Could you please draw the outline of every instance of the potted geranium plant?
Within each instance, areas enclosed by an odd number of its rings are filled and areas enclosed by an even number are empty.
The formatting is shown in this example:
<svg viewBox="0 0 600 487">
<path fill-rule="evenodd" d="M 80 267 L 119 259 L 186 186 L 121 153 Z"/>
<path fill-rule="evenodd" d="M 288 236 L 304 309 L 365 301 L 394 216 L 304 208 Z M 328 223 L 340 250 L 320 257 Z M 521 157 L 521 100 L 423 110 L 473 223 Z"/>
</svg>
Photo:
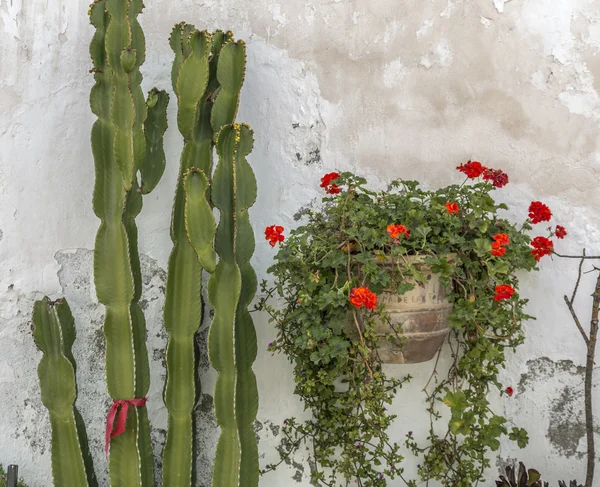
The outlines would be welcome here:
<svg viewBox="0 0 600 487">
<path fill-rule="evenodd" d="M 261 284 L 265 297 L 257 307 L 268 312 L 277 328 L 277 336 L 268 349 L 286 354 L 295 368 L 296 391 L 314 416 L 304 423 L 289 417 L 283 428 L 286 438 L 283 459 L 304 441 L 311 441 L 314 458 L 312 481 L 333 487 L 340 476 L 366 486 L 385 486 L 389 478 L 401 477 L 408 486 L 417 482 L 404 478 L 399 443 L 390 439 L 386 430 L 396 416 L 386 410 L 398 388 L 411 377 L 388 377 L 381 368 L 382 361 L 413 362 L 432 359 L 445 337 L 444 320 L 449 322 L 453 361 L 446 375 L 426 391 L 432 423 L 426 445 L 421 445 L 409 431 L 404 444 L 421 458 L 419 472 L 422 479 L 439 479 L 446 485 L 470 487 L 480 480 L 488 463 L 486 451 L 498 449 L 500 436 L 508 435 L 522 447 L 528 442 L 526 431 L 518 427 L 508 431 L 505 418 L 491 411 L 487 397 L 493 387 L 510 396 L 512 390 L 501 385 L 497 375 L 506 360 L 505 351 L 521 344 L 524 338 L 522 323 L 531 317 L 524 313 L 525 300 L 519 296 L 516 270 L 535 270 L 536 262 L 554 250 L 548 237 L 529 237 L 532 225 L 550 220 L 551 212 L 542 202 L 532 202 L 527 220 L 519 225 L 501 217 L 507 205 L 497 204 L 489 193 L 508 184 L 508 176 L 500 170 L 487 168 L 475 160 L 457 166 L 467 180 L 436 190 L 423 190 L 418 182 L 398 179 L 382 192 L 368 189 L 366 179 L 350 173 L 329 173 L 322 178 L 321 186 L 326 193 L 322 206 L 302 209 L 297 216 L 305 221 L 285 238 L 282 226 L 269 226 L 264 233 L 272 246 L 281 245 L 270 270 L 275 282 Z M 433 331 L 437 341 L 426 340 L 428 349 L 419 351 L 414 329 L 406 331 L 407 311 L 395 307 L 398 303 L 419 301 L 438 305 L 423 322 L 437 326 Z M 440 416 L 438 409 L 442 401 L 452 410 L 447 431 L 439 434 L 433 424 Z M 277 307 L 268 300 L 272 295 L 281 298 Z"/>
</svg>

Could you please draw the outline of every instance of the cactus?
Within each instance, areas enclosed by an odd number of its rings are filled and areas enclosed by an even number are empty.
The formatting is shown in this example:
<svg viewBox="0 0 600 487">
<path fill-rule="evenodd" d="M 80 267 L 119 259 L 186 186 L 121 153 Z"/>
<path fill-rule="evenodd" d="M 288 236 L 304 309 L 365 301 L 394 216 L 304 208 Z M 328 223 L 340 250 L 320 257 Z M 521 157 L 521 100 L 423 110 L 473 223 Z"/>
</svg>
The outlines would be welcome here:
<svg viewBox="0 0 600 487">
<path fill-rule="evenodd" d="M 143 6 L 140 0 L 97 0 L 90 9 L 90 20 L 96 30 L 90 47 L 95 83 L 90 96 L 91 109 L 97 118 L 92 129 L 92 144 L 96 173 L 93 203 L 94 212 L 101 221 L 96 240 L 94 256 L 94 277 L 98 299 L 106 308 L 104 331 L 106 339 L 106 372 L 108 391 L 114 401 L 145 397 L 149 388 L 149 367 L 145 339 L 145 322 L 142 310 L 137 303 L 142 292 L 135 219 L 142 206 L 141 191 L 148 192 L 156 185 L 164 168 L 164 154 L 160 140 L 166 128 L 166 108 L 168 101 L 167 93 L 151 90 L 147 103 L 142 96 L 140 68 L 145 56 L 144 35 L 136 18 Z M 153 486 L 155 482 L 149 423 L 145 407 L 130 408 L 126 432 L 111 439 L 109 471 L 112 486 Z M 142 174 L 142 189 L 138 186 L 137 171 Z M 147 138 L 150 150 L 146 150 Z"/>
<path fill-rule="evenodd" d="M 202 271 L 210 273 L 208 296 L 216 312 L 209 339 L 209 356 L 218 373 L 215 397 L 216 416 L 221 429 L 212 483 L 218 487 L 258 486 L 258 453 L 253 427 L 258 405 L 257 384 L 251 367 L 256 357 L 256 335 L 248 307 L 256 291 L 256 276 L 249 262 L 254 250 L 254 238 L 247 211 L 256 199 L 256 181 L 245 156 L 252 150 L 253 136 L 247 125 L 233 125 L 245 72 L 245 43 L 232 40 L 232 33 L 197 31 L 192 24 L 176 24 L 169 42 L 175 53 L 171 78 L 178 102 L 177 124 L 184 140 L 171 224 L 172 252 L 169 260 L 164 316 L 169 338 L 167 346 L 167 377 L 163 397 L 169 413 L 163 464 L 163 485 L 170 487 L 191 487 L 193 472 L 193 409 L 197 398 L 195 337 L 202 320 Z M 146 101 L 142 96 L 140 67 L 145 57 L 144 36 L 137 19 L 143 7 L 142 0 L 95 0 L 88 13 L 95 32 L 90 47 L 95 83 L 90 96 L 91 111 L 97 116 L 91 138 L 95 167 L 93 209 L 100 221 L 94 252 L 94 279 L 98 300 L 105 306 L 106 376 L 108 391 L 114 402 L 107 421 L 107 439 L 110 443 L 109 474 L 111 487 L 153 487 L 155 483 L 150 428 L 145 402 L 150 383 L 144 314 L 138 303 L 141 297 L 141 276 L 136 219 L 142 208 L 142 196 L 155 189 L 166 167 L 163 139 L 167 126 L 166 112 L 169 99 L 165 91 L 151 90 Z M 83 424 L 74 406 L 76 393 L 75 366 L 71 351 L 75 331 L 72 317 L 65 301 L 54 304 L 46 300 L 35 304 L 36 341 L 45 354 L 39 367 L 43 401 L 50 411 L 53 430 L 53 467 L 56 485 L 95 486 L 97 481 L 88 465 Z M 128 418 L 112 430 L 117 411 L 128 406 Z M 213 149 L 216 144 L 220 162 L 211 183 Z M 217 229 L 211 205 L 219 209 L 222 217 Z"/>
<path fill-rule="evenodd" d="M 52 444 L 51 455 L 54 484 L 58 486 L 77 486 L 96 487 L 97 483 L 93 468 L 92 460 L 88 450 L 86 434 L 82 419 L 74 405 L 77 394 L 75 373 L 76 367 L 72 352 L 72 347 L 75 337 L 74 321 L 68 304 L 64 299 L 53 303 L 47 297 L 35 302 L 33 314 L 33 334 L 36 345 L 44 353 L 38 367 L 42 402 L 49 412 L 52 434 Z"/>
<path fill-rule="evenodd" d="M 252 150 L 253 138 L 251 130 L 245 125 L 225 125 L 218 134 L 217 151 L 219 158 L 212 185 L 212 201 L 220 212 L 220 220 L 215 239 L 215 248 L 219 257 L 219 262 L 208 283 L 208 295 L 215 312 L 209 335 L 209 358 L 218 375 L 214 395 L 216 419 L 222 430 L 217 446 L 212 485 L 223 487 L 246 486 L 258 486 L 258 454 L 253 428 L 258 406 L 258 395 L 256 381 L 252 368 L 257 352 L 256 334 L 251 317 L 247 308 L 256 291 L 256 276 L 249 262 L 254 250 L 254 236 L 249 220 L 248 209 L 256 200 L 256 183 L 253 172 L 245 158 Z"/>
<path fill-rule="evenodd" d="M 191 486 L 193 469 L 193 409 L 197 398 L 194 337 L 200 326 L 202 318 L 201 282 L 203 269 L 210 273 L 214 272 L 216 265 L 216 254 L 212 247 L 215 230 L 215 223 L 207 195 L 210 184 L 214 135 L 224 123 L 233 121 L 237 111 L 239 95 L 244 75 L 244 46 L 242 42 L 233 42 L 231 33 L 198 31 L 190 24 L 180 23 L 175 26 L 170 37 L 170 44 L 175 54 L 172 72 L 172 84 L 178 100 L 178 127 L 184 139 L 184 144 L 172 217 L 171 236 L 174 245 L 169 261 L 164 314 L 165 326 L 169 334 L 167 349 L 167 379 L 164 391 L 164 400 L 168 410 L 168 428 L 163 457 L 163 484 L 175 487 Z M 224 91 L 228 95 L 226 100 L 221 96 Z M 218 103 L 221 108 L 214 114 Z M 227 88 L 223 88 L 222 79 Z"/>
</svg>

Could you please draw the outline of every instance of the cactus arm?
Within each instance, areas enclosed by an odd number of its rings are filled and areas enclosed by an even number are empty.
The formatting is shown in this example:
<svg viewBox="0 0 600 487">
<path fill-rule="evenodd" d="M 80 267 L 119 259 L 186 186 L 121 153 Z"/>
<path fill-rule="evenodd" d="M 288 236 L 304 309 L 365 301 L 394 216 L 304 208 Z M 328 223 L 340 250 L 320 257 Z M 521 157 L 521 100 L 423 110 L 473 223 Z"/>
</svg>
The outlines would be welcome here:
<svg viewBox="0 0 600 487">
<path fill-rule="evenodd" d="M 146 341 L 146 330 L 144 314 L 138 302 L 141 298 L 142 290 L 142 280 L 140 260 L 138 250 L 138 232 L 135 220 L 142 208 L 142 194 L 138 189 L 137 183 L 133 183 L 132 190 L 127 193 L 123 220 L 123 224 L 126 230 L 129 247 L 129 258 L 133 278 L 134 288 L 133 300 L 130 305 L 131 327 L 133 337 L 133 348 L 135 368 L 135 398 L 147 397 L 150 385 L 150 371 Z M 154 464 L 149 421 L 146 407 L 129 409 L 136 409 L 137 427 L 138 433 L 137 437 L 140 462 L 140 471 L 142 486 L 153 486 L 155 482 L 154 475 Z"/>
<path fill-rule="evenodd" d="M 192 33 L 196 30 L 194 25 L 183 22 L 175 25 L 169 38 L 170 45 L 175 54 L 174 62 L 172 66 L 171 77 L 173 91 L 177 92 L 177 79 L 179 75 L 181 66 L 190 53 L 190 47 L 187 41 Z"/>
<path fill-rule="evenodd" d="M 211 40 L 208 34 L 204 31 L 194 31 L 189 37 L 189 44 L 191 53 L 182 64 L 177 78 L 176 89 L 178 97 L 178 127 L 184 138 L 190 138 L 197 116 L 199 103 L 206 90 L 208 82 L 209 70 L 209 54 L 211 51 Z"/>
<path fill-rule="evenodd" d="M 251 132 L 247 127 L 235 124 L 223 126 L 217 140 L 217 151 L 219 158 L 212 185 L 212 201 L 220 212 L 220 220 L 215 239 L 215 248 L 219 256 L 219 262 L 208 283 L 208 295 L 215 312 L 209 335 L 209 358 L 218 375 L 215 387 L 215 413 L 221 432 L 217 447 L 212 483 L 223 487 L 248 486 L 258 486 L 258 455 L 253 430 L 253 425 L 258 403 L 256 380 L 251 368 L 256 354 L 256 334 L 247 309 L 256 289 L 256 277 L 249 263 L 254 247 L 254 239 L 247 211 L 256 199 L 256 182 L 251 170 L 245 159 L 252 146 Z"/>
<path fill-rule="evenodd" d="M 93 198 L 93 208 L 97 217 L 101 219 L 109 218 L 121 213 L 123 208 L 119 205 L 122 191 L 123 192 L 120 173 L 115 167 L 113 151 L 114 129 L 110 120 L 110 104 L 112 89 L 111 83 L 112 75 L 107 60 L 106 52 L 104 48 L 108 18 L 104 0 L 93 3 L 89 11 L 91 24 L 95 27 L 95 32 L 90 45 L 90 53 L 93 63 L 93 70 L 95 82 L 90 94 L 90 103 L 92 111 L 97 117 L 92 128 L 91 140 L 95 163 L 95 184 Z"/>
<path fill-rule="evenodd" d="M 231 31 L 224 32 L 220 30 L 216 30 L 212 35 L 212 56 L 210 62 L 210 71 L 208 91 L 211 95 L 216 93 L 219 86 L 217 75 L 218 62 L 222 48 L 226 43 L 232 41 L 233 35 Z"/>
<path fill-rule="evenodd" d="M 233 42 L 233 40 L 229 40 L 220 48 L 217 70 L 217 77 L 220 88 L 216 97 L 212 111 L 211 122 L 215 134 L 218 134 L 222 126 L 233 122 L 237 113 L 241 88 L 245 77 L 245 62 L 246 58 L 245 47 L 245 43 L 242 41 Z"/>
<path fill-rule="evenodd" d="M 130 190 L 136 172 L 144 161 L 145 155 L 145 139 L 142 128 L 147 109 L 141 88 L 142 77 L 139 68 L 144 60 L 145 45 L 143 33 L 136 17 L 142 10 L 141 0 L 106 0 L 106 6 L 110 19 L 106 33 L 105 43 L 108 62 L 111 68 L 114 88 L 111 104 L 111 118 L 115 128 L 114 153 L 116 162 L 121 171 L 125 189 Z"/>
<path fill-rule="evenodd" d="M 191 487 L 193 471 L 193 410 L 196 400 L 195 349 L 194 338 L 202 319 L 201 285 L 202 267 L 196 252 L 189 242 L 185 226 L 185 176 L 192 169 L 209 173 L 212 162 L 211 133 L 205 134 L 210 114 L 210 105 L 206 103 L 204 95 L 208 78 L 208 51 L 210 42 L 206 33 L 196 31 L 193 26 L 186 24 L 177 24 L 172 32 L 170 42 L 175 54 L 173 77 L 178 103 L 178 124 L 185 143 L 182 154 L 171 225 L 171 236 L 174 246 L 169 259 L 164 314 L 165 327 L 169 335 L 166 358 L 167 376 L 164 392 L 164 399 L 168 412 L 168 429 L 163 455 L 163 485 L 175 487 Z"/>
<path fill-rule="evenodd" d="M 77 369 L 75 360 L 72 351 L 72 349 L 76 336 L 75 322 L 68 304 L 66 300 L 62 299 L 54 303 L 54 310 L 58 318 L 61 328 L 63 343 L 63 354 L 70 362 L 73 368 L 75 378 Z M 96 477 L 93 464 L 93 460 L 89 448 L 89 442 L 83 418 L 76 407 L 73 408 L 76 427 L 89 486 L 92 487 L 97 487 L 98 483 Z"/>
<path fill-rule="evenodd" d="M 255 245 L 254 235 L 249 219 L 248 208 L 255 203 L 257 195 L 256 179 L 245 157 L 251 152 L 253 144 L 253 133 L 246 125 L 241 125 L 239 136 L 240 140 L 235 163 L 235 179 L 237 191 L 236 204 L 236 213 L 237 235 L 235 241 L 240 243 L 236 248 L 236 260 L 241 272 L 241 293 L 236 313 L 235 334 L 236 362 L 238 377 L 236 384 L 236 416 L 241 446 L 240 487 L 258 487 L 258 449 L 254 428 L 254 423 L 258 409 L 258 392 L 256 379 L 252 367 L 257 355 L 257 337 L 252 318 L 248 309 L 257 289 L 257 278 L 250 261 Z"/>
<path fill-rule="evenodd" d="M 91 466 L 91 458 L 84 458 L 84 452 L 88 453 L 87 446 L 83 442 L 87 438 L 79 436 L 74 403 L 77 395 L 74 362 L 71 349 L 75 336 L 74 322 L 67 303 L 63 300 L 53 304 L 48 298 L 35 302 L 33 316 L 34 329 L 33 334 L 36 345 L 43 353 L 38 369 L 42 401 L 49 412 L 52 432 L 52 472 L 55 486 L 98 486 L 93 471 L 85 468 Z"/>
<path fill-rule="evenodd" d="M 200 325 L 202 312 L 201 297 L 201 273 L 202 269 L 194 251 L 184 237 L 176 241 L 169 260 L 164 316 L 165 326 L 169 334 L 166 356 L 167 376 L 164 392 L 164 399 L 168 412 L 168 425 L 166 441 L 163 453 L 163 485 L 175 486 L 191 486 L 193 439 L 193 421 L 192 414 L 196 397 L 195 382 L 194 335 Z"/>
<path fill-rule="evenodd" d="M 190 169 L 186 175 L 184 181 L 184 186 L 186 198 L 185 203 L 185 219 L 186 233 L 190 244 L 195 251 L 202 267 L 210 273 L 214 272 L 216 265 L 216 254 L 213 248 L 213 240 L 215 232 L 215 222 L 212 210 L 209 203 L 206 198 L 206 194 L 209 184 L 207 177 L 203 172 L 197 169 Z"/>
<path fill-rule="evenodd" d="M 163 145 L 163 140 L 167 127 L 167 108 L 169 100 L 169 96 L 164 90 L 160 91 L 154 88 L 149 93 L 146 103 L 148 107 L 148 112 L 147 117 L 144 123 L 144 130 L 146 141 L 146 157 L 143 163 L 140 167 L 141 181 L 141 190 L 142 194 L 148 194 L 154 189 L 163 175 L 166 164 L 166 158 Z"/>
</svg>

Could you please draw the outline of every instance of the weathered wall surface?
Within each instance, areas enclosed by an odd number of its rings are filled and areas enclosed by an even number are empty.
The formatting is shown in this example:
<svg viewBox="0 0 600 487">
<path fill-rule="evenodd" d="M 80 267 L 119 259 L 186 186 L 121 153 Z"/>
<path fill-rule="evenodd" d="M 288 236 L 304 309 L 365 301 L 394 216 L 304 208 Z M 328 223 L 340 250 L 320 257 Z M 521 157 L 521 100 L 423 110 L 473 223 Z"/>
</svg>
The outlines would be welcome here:
<svg viewBox="0 0 600 487">
<path fill-rule="evenodd" d="M 148 39 L 144 86 L 170 89 L 171 52 L 166 41 L 172 25 L 184 19 L 202 28 L 228 28 L 248 41 L 248 70 L 239 119 L 254 126 L 257 141 L 251 160 L 259 181 L 259 199 L 251 214 L 259 242 L 254 262 L 261 278 L 274 253 L 260 237 L 263 227 L 276 222 L 291 227 L 296 209 L 319 196 L 318 179 L 332 169 L 353 170 L 371 177 L 376 184 L 397 177 L 423 180 L 428 186 L 459 181 L 454 165 L 471 157 L 509 172 L 512 183 L 500 193 L 515 209 L 511 216 L 521 221 L 532 198 L 545 201 L 571 233 L 558 250 L 576 252 L 583 247 L 600 251 L 600 101 L 600 2 L 596 0 L 426 0 L 383 1 L 311 0 L 300 2 L 269 0 L 149 0 L 141 20 Z M 35 368 L 39 359 L 29 333 L 32 301 L 44 294 L 68 297 L 80 329 L 75 355 L 79 363 L 80 409 L 88 424 L 98 472 L 107 486 L 102 448 L 103 418 L 109 404 L 103 378 L 102 310 L 92 287 L 91 251 L 98 222 L 90 209 L 94 174 L 88 136 L 93 120 L 87 98 L 92 83 L 87 48 L 91 34 L 85 2 L 66 0 L 0 0 L 0 412 L 0 463 L 18 463 L 30 486 L 51 486 L 47 416 L 39 398 Z M 518 457 L 544 472 L 548 479 L 583 477 L 585 442 L 582 424 L 584 348 L 561 299 L 575 282 L 575 263 L 545 260 L 538 274 L 523 277 L 522 293 L 531 299 L 529 311 L 539 318 L 528 325 L 528 341 L 512 359 L 503 379 L 517 391 L 513 399 L 498 399 L 494 406 L 530 431 L 531 443 L 523 452 L 504 443 L 493 466 Z M 167 415 L 161 401 L 164 337 L 161 314 L 167 257 L 170 250 L 168 224 L 181 142 L 175 128 L 167 133 L 168 169 L 159 187 L 146 201 L 139 223 L 144 275 L 144 305 L 148 320 L 153 383 L 149 401 L 158 459 Z M 293 394 L 293 378 L 285 360 L 265 352 L 273 332 L 262 316 L 257 318 L 261 352 L 256 362 L 261 398 L 257 427 L 263 466 L 275 460 L 280 424 L 286 415 L 305 413 Z M 393 411 L 399 414 L 393 434 L 404 435 L 409 428 L 424 438 L 427 426 L 420 391 L 430 374 L 432 364 L 387 369 L 390 374 L 411 373 L 416 379 L 398 394 Z M 208 487 L 216 425 L 211 413 L 214 376 L 204 357 L 200 362 L 205 387 L 198 411 L 200 485 Z M 262 486 L 309 486 L 309 466 L 303 453 L 276 472 L 261 479 Z M 586 281 L 581 294 L 580 315 L 589 316 L 591 282 Z M 172 102 L 168 115 L 173 122 L 176 108 Z M 409 472 L 418 462 L 407 460 Z"/>
</svg>

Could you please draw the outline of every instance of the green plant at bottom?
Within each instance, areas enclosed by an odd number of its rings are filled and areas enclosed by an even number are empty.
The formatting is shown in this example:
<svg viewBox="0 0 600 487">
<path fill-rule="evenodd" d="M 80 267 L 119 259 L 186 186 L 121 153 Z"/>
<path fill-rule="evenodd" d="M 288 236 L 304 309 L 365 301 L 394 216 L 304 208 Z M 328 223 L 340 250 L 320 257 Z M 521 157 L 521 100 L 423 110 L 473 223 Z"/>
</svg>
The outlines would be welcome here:
<svg viewBox="0 0 600 487">
<path fill-rule="evenodd" d="M 541 479 L 541 475 L 536 469 L 526 469 L 525 465 L 519 461 L 518 470 L 516 465 L 508 466 L 505 469 L 506 475 L 501 475 L 499 480 L 495 481 L 496 487 L 549 487 L 549 483 Z M 569 487 L 583 487 L 585 486 L 578 484 L 577 480 L 573 480 L 569 483 Z M 559 487 L 568 487 L 565 481 L 558 481 Z"/>
<path fill-rule="evenodd" d="M 500 476 L 500 480 L 496 481 L 496 487 L 547 487 L 549 486 L 548 482 L 542 482 L 540 473 L 534 469 L 526 469 L 525 465 L 520 461 L 518 471 L 516 466 L 506 466 L 506 476 Z"/>
<path fill-rule="evenodd" d="M 320 185 L 328 193 L 321 206 L 302 209 L 296 217 L 303 222 L 286 237 L 269 271 L 275 281 L 261 286 L 267 298 L 257 307 L 267 311 L 276 327 L 277 337 L 269 346 L 270 351 L 284 353 L 293 364 L 297 393 L 313 416 L 305 422 L 289 417 L 283 427 L 282 461 L 305 441 L 313 450 L 313 482 L 327 486 L 346 485 L 353 480 L 364 486 L 386 486 L 390 479 L 399 478 L 407 485 L 416 486 L 418 482 L 404 477 L 400 443 L 392 441 L 386 431 L 392 421 L 401 424 L 403 418 L 387 411 L 403 380 L 384 374 L 377 352 L 376 323 L 389 321 L 384 304 L 376 298 L 384 291 L 401 295 L 428 279 L 422 267 L 407 257 L 418 255 L 447 288 L 447 297 L 452 304 L 450 346 L 452 359 L 447 376 L 436 371 L 425 396 L 431 421 L 427 442 L 416 438 L 408 424 L 404 445 L 419 458 L 419 475 L 423 481 L 438 480 L 445 486 L 472 487 L 483 481 L 483 472 L 489 467 L 488 452 L 498 450 L 501 437 L 507 436 L 522 447 L 528 443 L 527 433 L 522 428 L 510 427 L 507 419 L 493 411 L 487 398 L 490 390 L 505 391 L 498 377 L 507 360 L 507 352 L 524 342 L 523 322 L 530 318 L 523 309 L 527 301 L 519 296 L 517 270 L 535 270 L 536 260 L 550 253 L 527 235 L 533 224 L 549 219 L 543 205 L 532 205 L 529 219 L 519 226 L 501 216 L 508 206 L 495 202 L 490 193 L 508 182 L 506 174 L 471 161 L 457 168 L 474 181 L 433 190 L 422 189 L 417 181 L 396 180 L 384 191 L 369 190 L 366 179 L 349 173 L 324 175 Z M 444 429 L 435 426 L 442 416 L 440 408 L 448 408 L 451 418 Z M 265 235 L 275 246 L 277 228 L 268 227 Z M 402 342 L 401 328 L 388 339 Z M 281 305 L 269 304 L 270 296 L 281 298 Z"/>
</svg>

